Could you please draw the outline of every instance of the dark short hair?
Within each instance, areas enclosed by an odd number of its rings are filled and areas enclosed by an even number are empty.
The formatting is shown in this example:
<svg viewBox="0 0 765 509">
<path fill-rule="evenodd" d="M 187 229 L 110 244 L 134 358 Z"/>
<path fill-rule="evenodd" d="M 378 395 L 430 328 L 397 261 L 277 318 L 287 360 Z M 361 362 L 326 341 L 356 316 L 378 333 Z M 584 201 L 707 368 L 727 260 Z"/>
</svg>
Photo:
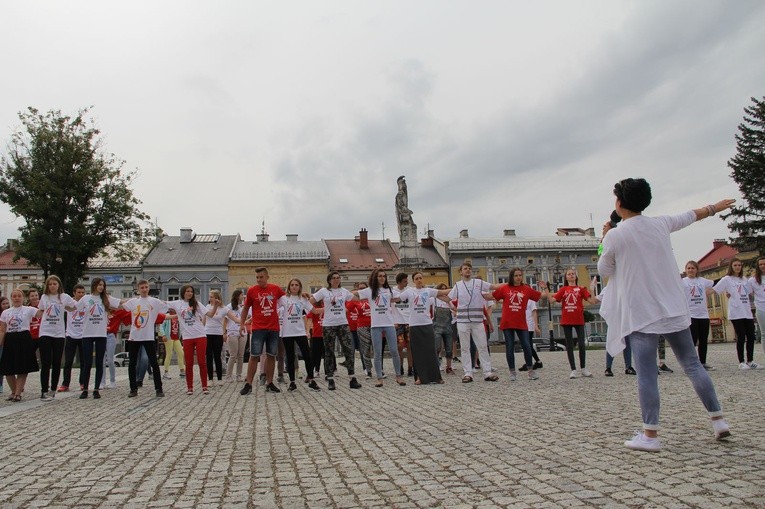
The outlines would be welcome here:
<svg viewBox="0 0 765 509">
<path fill-rule="evenodd" d="M 395 280 L 397 284 L 404 280 L 404 279 L 408 278 L 408 275 L 406 273 L 402 272 L 401 272 L 397 274 Z"/>
<path fill-rule="evenodd" d="M 651 202 L 652 196 L 650 186 L 646 180 L 642 178 L 636 179 L 628 178 L 616 183 L 614 187 L 614 194 L 619 200 L 622 207 L 636 213 L 641 213 Z"/>
<path fill-rule="evenodd" d="M 264 273 L 268 274 L 268 271 L 266 267 L 258 267 L 255 269 L 255 273 Z"/>
</svg>

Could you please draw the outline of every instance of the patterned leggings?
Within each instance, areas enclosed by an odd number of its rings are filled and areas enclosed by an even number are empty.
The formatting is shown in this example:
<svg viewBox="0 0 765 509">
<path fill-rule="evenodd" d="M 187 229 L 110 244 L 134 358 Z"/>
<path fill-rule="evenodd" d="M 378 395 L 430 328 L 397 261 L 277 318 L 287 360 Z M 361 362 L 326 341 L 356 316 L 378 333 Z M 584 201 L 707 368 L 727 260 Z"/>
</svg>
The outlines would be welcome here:
<svg viewBox="0 0 765 509">
<path fill-rule="evenodd" d="M 352 336 L 348 325 L 323 327 L 323 331 L 325 374 L 331 379 L 336 370 L 335 345 L 336 340 L 339 342 L 344 356 L 346 360 L 345 364 L 347 368 L 349 376 L 353 377 L 355 369 L 355 353 L 353 345 Z"/>
</svg>

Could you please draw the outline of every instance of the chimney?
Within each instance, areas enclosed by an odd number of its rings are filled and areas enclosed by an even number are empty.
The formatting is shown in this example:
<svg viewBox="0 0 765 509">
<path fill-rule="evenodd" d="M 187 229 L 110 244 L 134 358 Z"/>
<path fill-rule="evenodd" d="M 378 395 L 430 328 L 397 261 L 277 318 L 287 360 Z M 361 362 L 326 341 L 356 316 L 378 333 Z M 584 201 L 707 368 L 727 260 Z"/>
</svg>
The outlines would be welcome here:
<svg viewBox="0 0 765 509">
<path fill-rule="evenodd" d="M 424 247 L 433 247 L 434 245 L 433 238 L 432 236 L 428 236 L 425 238 L 421 239 L 421 246 Z"/>
<path fill-rule="evenodd" d="M 256 237 L 257 241 L 260 242 L 267 242 L 270 235 L 264 232 L 263 233 L 257 234 Z"/>
<path fill-rule="evenodd" d="M 297 242 L 298 238 L 298 234 L 287 234 L 286 236 L 286 240 L 289 242 Z"/>
<path fill-rule="evenodd" d="M 18 249 L 19 243 L 18 239 L 12 238 L 14 239 L 8 238 L 6 244 L 6 249 L 9 251 L 15 251 Z"/>
<path fill-rule="evenodd" d="M 462 229 L 459 234 L 460 238 L 469 238 L 468 229 Z"/>
<path fill-rule="evenodd" d="M 506 237 L 515 237 L 516 235 L 516 233 L 514 229 L 504 229 L 503 232 L 503 236 Z"/>
<path fill-rule="evenodd" d="M 368 240 L 368 233 L 366 229 L 362 228 L 359 233 L 359 248 L 362 249 L 369 249 Z"/>
<path fill-rule="evenodd" d="M 180 231 L 180 243 L 191 243 L 193 239 L 193 234 L 192 229 L 187 227 L 188 228 L 181 228 Z"/>
<path fill-rule="evenodd" d="M 723 239 L 714 239 L 713 242 L 713 249 L 718 249 L 726 245 L 726 241 Z"/>
<path fill-rule="evenodd" d="M 588 236 L 594 237 L 595 235 L 595 231 L 594 227 L 590 227 L 585 230 L 585 235 Z"/>
</svg>

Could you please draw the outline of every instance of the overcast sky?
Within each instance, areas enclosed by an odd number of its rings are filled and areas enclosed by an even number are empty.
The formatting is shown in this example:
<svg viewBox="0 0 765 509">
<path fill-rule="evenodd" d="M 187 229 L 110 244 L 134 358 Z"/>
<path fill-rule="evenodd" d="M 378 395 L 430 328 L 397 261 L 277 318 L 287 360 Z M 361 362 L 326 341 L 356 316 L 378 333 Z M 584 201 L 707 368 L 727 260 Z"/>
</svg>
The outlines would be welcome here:
<svg viewBox="0 0 765 509">
<path fill-rule="evenodd" d="M 514 228 L 519 236 L 554 234 L 556 227 L 600 227 L 613 207 L 612 184 L 625 177 L 644 177 L 652 184 L 654 199 L 647 215 L 675 213 L 739 194 L 726 163 L 735 153 L 735 132 L 752 97 L 765 96 L 765 4 L 761 1 L 410 1 L 184 2 L 29 1 L 0 3 L 0 42 L 3 48 L 3 78 L 0 84 L 0 139 L 3 149 L 20 123 L 16 114 L 29 106 L 71 114 L 89 105 L 108 149 L 140 173 L 134 190 L 143 207 L 169 235 L 187 226 L 201 233 L 239 234 L 252 241 L 264 221 L 272 240 L 296 233 L 304 240 L 353 237 L 363 226 L 374 239 L 398 237 L 394 211 L 397 176 L 407 176 L 410 209 L 422 235 L 429 224 L 440 239 L 454 238 L 466 227 L 472 237 L 500 236 L 504 228 Z M 674 235 L 677 262 L 703 257 L 715 239 L 730 236 L 723 221 L 713 217 Z M 16 236 L 20 222 L 0 203 L 0 239 Z"/>
</svg>

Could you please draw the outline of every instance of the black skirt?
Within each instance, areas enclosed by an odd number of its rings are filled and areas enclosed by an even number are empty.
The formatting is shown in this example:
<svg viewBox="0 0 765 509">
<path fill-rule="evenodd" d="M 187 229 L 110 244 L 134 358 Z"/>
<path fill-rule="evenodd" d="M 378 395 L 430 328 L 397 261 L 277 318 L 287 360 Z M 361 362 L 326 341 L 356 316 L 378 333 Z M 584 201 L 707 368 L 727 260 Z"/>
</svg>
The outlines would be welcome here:
<svg viewBox="0 0 765 509">
<path fill-rule="evenodd" d="M 422 384 L 439 383 L 442 379 L 438 363 L 438 358 L 436 350 L 434 329 L 432 325 L 423 325 L 421 326 L 411 326 L 409 330 L 410 338 L 410 347 L 412 354 L 416 375 Z"/>
<path fill-rule="evenodd" d="M 6 334 L 4 339 L 3 352 L 0 358 L 0 375 L 20 375 L 39 371 L 39 367 L 36 359 L 34 343 L 29 331 L 22 331 L 20 332 L 11 332 Z"/>
</svg>

